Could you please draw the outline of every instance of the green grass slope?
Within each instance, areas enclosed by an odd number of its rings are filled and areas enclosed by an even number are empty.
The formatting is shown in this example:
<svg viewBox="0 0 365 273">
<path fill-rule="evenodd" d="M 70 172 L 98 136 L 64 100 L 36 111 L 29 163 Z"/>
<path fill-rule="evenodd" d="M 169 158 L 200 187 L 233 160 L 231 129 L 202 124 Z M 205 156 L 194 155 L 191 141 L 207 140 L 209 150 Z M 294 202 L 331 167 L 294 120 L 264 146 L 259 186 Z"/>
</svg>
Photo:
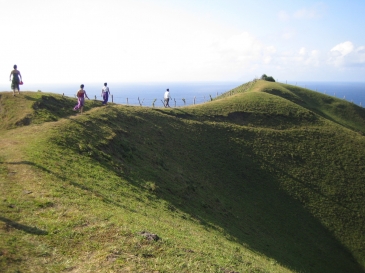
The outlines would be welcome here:
<svg viewBox="0 0 365 273">
<path fill-rule="evenodd" d="M 0 267 L 3 272 L 274 272 L 363 272 L 365 267 L 365 198 L 364 172 L 365 140 L 363 135 L 364 110 L 327 96 L 288 85 L 258 81 L 240 87 L 214 101 L 201 105 L 172 109 L 133 107 L 113 105 L 99 108 L 100 102 L 87 101 L 87 113 L 77 116 L 71 110 L 77 100 L 55 95 L 29 92 L 14 98 L 1 92 L 0 171 L 0 186 L 3 193 L 0 208 Z M 148 240 L 140 234 L 143 230 L 159 235 L 159 241 Z"/>
<path fill-rule="evenodd" d="M 57 121 L 58 119 L 67 117 L 73 114 L 73 108 L 77 103 L 75 99 L 56 94 L 24 91 L 19 95 L 17 94 L 14 98 L 12 92 L 0 92 L 0 129 L 9 129 L 31 124 L 38 124 L 50 121 Z M 85 110 L 88 110 L 93 107 L 101 105 L 99 101 L 91 100 L 86 102 Z"/>
</svg>

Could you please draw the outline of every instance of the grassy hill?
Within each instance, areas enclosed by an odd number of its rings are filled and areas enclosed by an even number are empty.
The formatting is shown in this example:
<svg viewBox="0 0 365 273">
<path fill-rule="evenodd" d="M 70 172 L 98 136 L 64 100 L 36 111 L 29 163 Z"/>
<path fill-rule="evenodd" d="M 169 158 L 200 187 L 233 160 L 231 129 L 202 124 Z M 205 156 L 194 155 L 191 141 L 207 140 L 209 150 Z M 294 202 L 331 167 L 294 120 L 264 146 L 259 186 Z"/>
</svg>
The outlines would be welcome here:
<svg viewBox="0 0 365 273">
<path fill-rule="evenodd" d="M 365 110 L 350 103 L 312 91 L 284 84 L 256 81 L 238 87 L 210 102 L 200 105 L 170 109 L 115 105 L 100 107 L 101 102 L 87 101 L 84 115 L 75 114 L 72 109 L 77 100 L 58 95 L 38 92 L 25 92 L 15 97 L 6 92 L 0 93 L 0 188 L 3 196 L 0 202 L 0 272 L 285 272 L 365 272 L 365 164 Z M 158 241 L 146 239 L 143 231 L 158 235 Z"/>
</svg>

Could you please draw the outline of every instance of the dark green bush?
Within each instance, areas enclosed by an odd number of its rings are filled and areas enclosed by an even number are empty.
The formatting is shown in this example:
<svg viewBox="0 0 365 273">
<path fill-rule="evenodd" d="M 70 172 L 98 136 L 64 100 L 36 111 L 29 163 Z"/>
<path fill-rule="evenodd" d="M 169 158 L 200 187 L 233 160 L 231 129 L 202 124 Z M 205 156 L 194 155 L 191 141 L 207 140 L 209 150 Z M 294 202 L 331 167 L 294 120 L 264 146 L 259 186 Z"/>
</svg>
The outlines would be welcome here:
<svg viewBox="0 0 365 273">
<path fill-rule="evenodd" d="M 275 80 L 272 76 L 268 76 L 265 74 L 264 73 L 261 77 L 262 80 L 270 81 L 271 82 L 275 82 Z"/>
</svg>

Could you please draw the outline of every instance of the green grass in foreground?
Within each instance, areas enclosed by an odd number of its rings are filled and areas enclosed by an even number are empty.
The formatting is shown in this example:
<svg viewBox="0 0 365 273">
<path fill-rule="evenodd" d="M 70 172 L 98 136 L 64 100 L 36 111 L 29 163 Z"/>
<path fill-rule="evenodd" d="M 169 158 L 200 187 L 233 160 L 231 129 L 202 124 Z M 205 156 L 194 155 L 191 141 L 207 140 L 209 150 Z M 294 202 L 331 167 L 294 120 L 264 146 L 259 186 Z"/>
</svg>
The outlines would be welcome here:
<svg viewBox="0 0 365 273">
<path fill-rule="evenodd" d="M 255 272 L 363 272 L 365 264 L 364 234 L 365 205 L 364 172 L 365 139 L 361 132 L 363 109 L 343 109 L 348 115 L 338 114 L 331 103 L 308 91 L 279 84 L 259 81 L 243 92 L 202 105 L 173 109 L 155 109 L 139 107 L 117 106 L 97 107 L 99 102 L 87 101 L 87 112 L 83 115 L 75 115 L 70 112 L 75 103 L 74 99 L 30 92 L 19 97 L 17 103 L 12 102 L 13 98 L 1 93 L 2 117 L 8 117 L 2 121 L 0 137 L 0 186 L 4 194 L 0 204 L 0 267 L 5 272 Z M 26 126 L 19 126 L 25 111 L 14 111 L 10 119 L 10 109 L 7 105 L 22 105 L 30 118 Z M 143 231 L 155 233 L 162 239 L 155 242 L 147 240 L 138 233 Z"/>
</svg>

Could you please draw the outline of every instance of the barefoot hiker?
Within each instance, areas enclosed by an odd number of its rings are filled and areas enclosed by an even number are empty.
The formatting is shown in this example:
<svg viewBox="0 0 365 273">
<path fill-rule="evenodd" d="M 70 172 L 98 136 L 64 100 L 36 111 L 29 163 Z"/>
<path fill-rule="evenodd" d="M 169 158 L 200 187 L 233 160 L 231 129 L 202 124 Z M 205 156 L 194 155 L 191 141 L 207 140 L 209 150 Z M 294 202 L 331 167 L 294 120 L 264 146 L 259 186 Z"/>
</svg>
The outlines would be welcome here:
<svg viewBox="0 0 365 273">
<path fill-rule="evenodd" d="M 107 83 L 104 83 L 104 85 L 102 89 L 102 93 L 101 95 L 103 99 L 103 103 L 101 104 L 105 105 L 107 104 L 109 95 L 110 94 L 109 87 L 107 87 Z"/>
<path fill-rule="evenodd" d="M 10 81 L 12 81 L 11 86 L 12 91 L 13 89 L 13 96 L 15 96 L 15 90 L 19 91 L 18 92 L 19 95 L 20 93 L 19 84 L 22 84 L 22 77 L 20 71 L 17 70 L 17 65 L 14 65 L 13 68 L 14 68 L 11 72 L 9 78 Z"/>
<path fill-rule="evenodd" d="M 80 113 L 82 114 L 84 105 L 84 99 L 85 95 L 89 100 L 89 98 L 86 93 L 87 92 L 83 89 L 84 87 L 84 86 L 82 83 L 80 86 L 80 90 L 78 90 L 77 94 L 78 100 L 78 104 L 74 107 L 74 111 L 76 111 L 80 109 Z"/>
</svg>

